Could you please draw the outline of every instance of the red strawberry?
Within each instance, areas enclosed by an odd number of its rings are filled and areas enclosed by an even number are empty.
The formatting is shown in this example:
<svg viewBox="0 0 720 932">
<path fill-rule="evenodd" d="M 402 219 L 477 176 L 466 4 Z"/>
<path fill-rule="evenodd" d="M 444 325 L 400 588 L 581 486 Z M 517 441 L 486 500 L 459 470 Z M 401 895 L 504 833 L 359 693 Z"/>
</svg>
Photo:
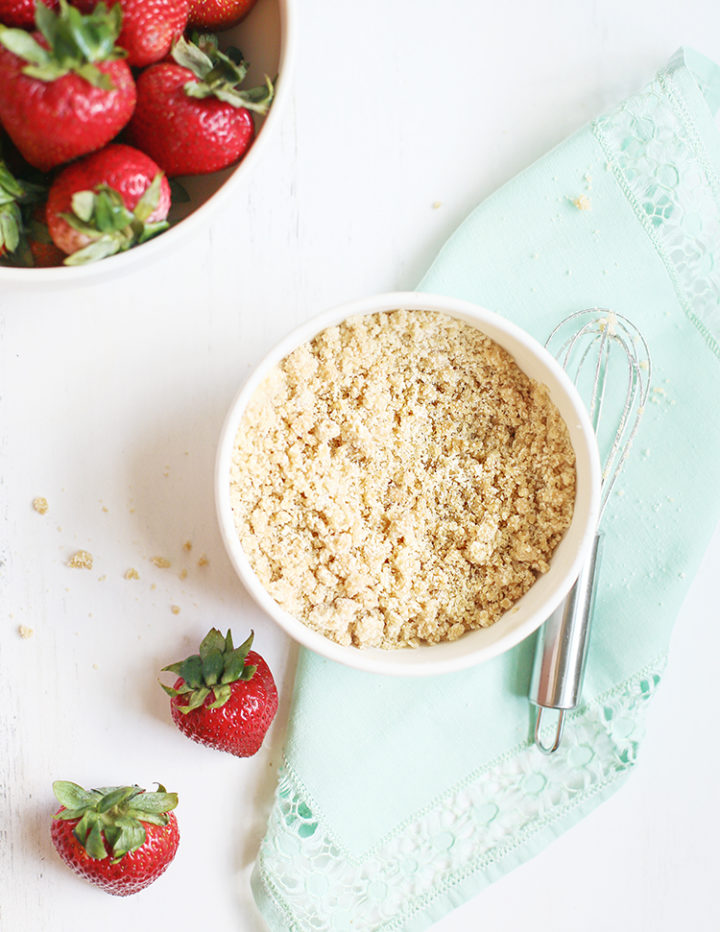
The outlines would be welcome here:
<svg viewBox="0 0 720 932">
<path fill-rule="evenodd" d="M 114 47 L 123 14 L 117 4 L 108 12 L 103 5 L 87 16 L 60 0 L 60 13 L 56 14 L 39 3 L 36 19 L 39 32 L 33 34 L 0 26 L 0 120 L 21 153 L 30 164 L 44 171 L 106 145 L 130 119 L 135 103 L 135 87 L 129 67 L 120 57 L 125 52 Z"/>
<path fill-rule="evenodd" d="M 122 8 L 123 15 L 122 28 L 116 44 L 127 50 L 127 64 L 136 67 L 143 67 L 160 60 L 170 53 L 173 42 L 182 36 L 187 24 L 189 0 L 117 0 Z M 100 0 L 73 0 L 74 4 L 84 12 L 89 12 L 95 8 Z"/>
<path fill-rule="evenodd" d="M 52 241 L 45 219 L 46 214 L 45 205 L 39 205 L 34 210 L 27 225 L 27 243 L 32 259 L 32 265 L 43 268 L 61 266 L 66 254 L 60 250 Z"/>
<path fill-rule="evenodd" d="M 58 175 L 51 187 L 48 197 L 46 214 L 49 231 L 55 245 L 69 256 L 64 264 L 75 265 L 103 258 L 132 247 L 167 228 L 166 218 L 170 207 L 171 194 L 168 182 L 155 162 L 142 152 L 124 144 L 112 144 L 66 167 Z"/>
<path fill-rule="evenodd" d="M 7 26 L 23 28 L 32 28 L 35 21 L 35 12 L 36 4 L 35 0 L 0 0 L 0 22 Z M 57 9 L 58 5 L 58 0 L 43 0 L 44 4 L 52 9 Z"/>
<path fill-rule="evenodd" d="M 235 24 L 244 18 L 254 6 L 257 0 L 190 0 L 189 26 L 212 30 L 224 30 Z"/>
<path fill-rule="evenodd" d="M 200 645 L 199 653 L 162 669 L 178 674 L 174 687 L 162 686 L 171 698 L 171 715 L 176 724 L 185 735 L 202 744 L 242 757 L 252 756 L 258 751 L 277 710 L 278 700 L 276 685 L 265 660 L 251 649 L 253 634 L 239 647 L 234 649 L 230 630 L 224 639 L 219 630 L 212 628 Z"/>
<path fill-rule="evenodd" d="M 53 790 L 62 807 L 55 813 L 51 829 L 52 841 L 61 858 L 74 871 L 112 895 L 124 896 L 139 892 L 159 877 L 175 856 L 180 841 L 176 816 L 170 811 L 178 805 L 177 793 L 167 793 L 160 784 L 157 792 L 148 792 L 137 786 L 109 787 L 88 791 L 70 781 L 55 781 Z"/>
<path fill-rule="evenodd" d="M 0 257 L 14 264 L 27 265 L 32 263 L 32 257 L 28 253 L 28 243 L 25 235 L 33 206 L 43 199 L 46 191 L 44 187 L 17 179 L 10 171 L 4 161 L 0 158 Z"/>
<path fill-rule="evenodd" d="M 273 90 L 270 80 L 262 87 L 245 90 L 239 88 L 247 73 L 247 65 L 237 51 L 219 52 L 215 36 L 202 36 L 196 45 L 182 39 L 174 46 L 173 57 L 177 63 L 159 63 L 148 68 L 140 75 L 137 86 L 138 98 L 135 113 L 128 127 L 129 140 L 149 154 L 169 176 L 211 173 L 238 161 L 246 152 L 255 133 L 251 110 L 266 114 L 272 100 Z"/>
</svg>

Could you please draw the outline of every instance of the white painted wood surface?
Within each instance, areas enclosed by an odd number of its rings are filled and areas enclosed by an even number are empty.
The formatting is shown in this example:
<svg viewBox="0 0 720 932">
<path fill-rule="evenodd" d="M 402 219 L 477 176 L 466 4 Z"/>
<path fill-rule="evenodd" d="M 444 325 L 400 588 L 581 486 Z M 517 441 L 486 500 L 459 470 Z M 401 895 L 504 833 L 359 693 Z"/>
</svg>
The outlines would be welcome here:
<svg viewBox="0 0 720 932">
<path fill-rule="evenodd" d="M 256 932 L 262 928 L 246 883 L 270 804 L 287 714 L 295 650 L 252 605 L 230 568 L 215 525 L 212 480 L 215 445 L 224 412 L 249 366 L 291 326 L 331 304 L 370 293 L 414 286 L 443 242 L 476 202 L 601 110 L 645 83 L 682 43 L 720 59 L 720 6 L 713 0 L 658 0 L 482 4 L 461 0 L 366 0 L 364 4 L 296 2 L 299 36 L 293 100 L 250 185 L 217 215 L 203 236 L 145 268 L 72 290 L 5 288 L 0 297 L 0 635 L 3 690 L 0 717 L 0 928 L 5 932 L 186 928 L 210 922 L 218 929 Z M 720 928 L 717 896 L 720 764 L 715 707 L 719 635 L 716 583 L 720 554 L 719 532 L 677 622 L 668 676 L 651 710 L 649 734 L 636 773 L 617 795 L 541 855 L 435 926 L 439 932 L 473 929 L 603 932 L 610 928 L 671 932 L 680 927 L 706 932 Z M 57 860 L 47 835 L 56 777 L 91 784 L 160 781 L 180 793 L 181 848 L 168 873 L 144 894 L 123 900 L 109 897 L 77 879 Z M 161 665 L 185 655 L 210 625 L 256 630 L 257 644 L 277 674 L 282 706 L 264 750 L 244 762 L 199 748 L 174 731 L 156 678 Z M 80 547 L 94 553 L 93 571 L 68 569 L 66 559 Z M 48 498 L 49 512 L 41 516 L 30 507 L 35 495 Z M 149 561 L 157 554 L 173 562 L 163 571 Z M 18 637 L 20 624 L 34 628 L 32 639 Z M 122 578 L 129 567 L 138 568 L 139 580 Z"/>
</svg>

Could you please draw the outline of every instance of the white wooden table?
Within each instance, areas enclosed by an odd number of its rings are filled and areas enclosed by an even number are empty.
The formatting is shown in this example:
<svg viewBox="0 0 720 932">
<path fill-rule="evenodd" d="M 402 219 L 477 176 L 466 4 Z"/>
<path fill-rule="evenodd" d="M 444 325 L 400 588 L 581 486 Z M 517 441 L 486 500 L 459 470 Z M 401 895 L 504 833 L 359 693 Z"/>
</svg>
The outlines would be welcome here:
<svg viewBox="0 0 720 932">
<path fill-rule="evenodd" d="M 281 126 L 247 188 L 217 214 L 202 237 L 109 283 L 90 283 L 75 290 L 6 288 L 0 296 L 0 635 L 3 691 L 0 724 L 0 928 L 5 932 L 189 928 L 210 918 L 215 928 L 252 932 L 264 928 L 249 895 L 248 876 L 271 802 L 289 704 L 295 649 L 248 600 L 225 555 L 215 523 L 212 481 L 215 446 L 224 413 L 244 373 L 289 327 L 330 305 L 378 291 L 413 288 L 443 242 L 476 202 L 601 110 L 644 84 L 682 43 L 720 59 L 720 7 L 715 0 L 610 0 L 541 4 L 518 0 L 497 4 L 452 0 L 367 0 L 362 5 L 305 0 L 297 4 L 298 54 L 293 97 Z M 716 583 L 720 554 L 719 532 L 677 622 L 668 674 L 650 713 L 649 733 L 637 770 L 616 796 L 542 854 L 436 925 L 439 932 L 473 929 L 605 932 L 609 928 L 672 932 L 679 927 L 708 932 L 720 927 L 717 895 L 720 761 L 715 710 L 719 634 Z M 181 847 L 167 875 L 138 897 L 111 898 L 71 875 L 54 855 L 48 833 L 54 778 L 97 784 L 160 781 L 180 793 Z M 209 625 L 256 630 L 257 645 L 277 674 L 281 709 L 263 751 L 248 761 L 200 749 L 173 729 L 157 676 L 162 665 L 192 652 Z M 80 547 L 94 553 L 93 570 L 70 570 L 65 561 Z M 49 511 L 41 516 L 30 507 L 34 496 L 47 497 Z M 153 555 L 172 561 L 166 570 L 152 565 Z M 34 629 L 32 638 L 19 637 L 19 625 Z M 140 579 L 123 578 L 132 566 Z"/>
</svg>

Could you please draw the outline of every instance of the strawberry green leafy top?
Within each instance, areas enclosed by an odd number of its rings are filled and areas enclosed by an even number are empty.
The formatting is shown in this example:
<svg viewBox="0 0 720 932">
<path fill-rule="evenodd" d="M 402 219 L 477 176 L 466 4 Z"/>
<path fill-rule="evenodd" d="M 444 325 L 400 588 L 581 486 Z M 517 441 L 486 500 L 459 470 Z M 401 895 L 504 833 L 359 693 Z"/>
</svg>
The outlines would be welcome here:
<svg viewBox="0 0 720 932">
<path fill-rule="evenodd" d="M 185 83 L 184 90 L 188 96 L 200 99 L 214 97 L 237 108 L 245 108 L 261 114 L 267 113 L 273 98 L 274 90 L 272 83 L 266 75 L 266 84 L 254 88 L 241 90 L 240 86 L 247 76 L 248 65 L 238 49 L 230 48 L 223 52 L 219 50 L 217 37 L 212 34 L 193 35 L 193 42 L 182 37 L 173 45 L 172 56 L 175 62 L 191 71 L 198 80 Z"/>
<path fill-rule="evenodd" d="M 47 48 L 26 31 L 0 25 L 0 44 L 28 63 L 23 69 L 23 73 L 44 82 L 51 82 L 73 71 L 95 87 L 110 91 L 114 86 L 110 77 L 97 68 L 97 63 L 114 60 L 125 56 L 126 52 L 115 44 L 121 30 L 122 8 L 118 2 L 109 9 L 104 3 L 100 3 L 88 14 L 83 14 L 64 0 L 60 0 L 60 11 L 56 13 L 41 2 L 36 5 L 36 26 L 47 44 Z"/>
<path fill-rule="evenodd" d="M 67 821 L 78 819 L 72 833 L 91 858 L 101 860 L 111 856 L 116 861 L 145 844 L 146 834 L 143 822 L 161 826 L 168 825 L 168 812 L 178 805 L 177 793 L 168 793 L 160 783 L 156 792 L 147 792 L 139 786 L 108 787 L 86 790 L 74 783 L 67 781 L 56 781 L 52 784 L 55 796 L 64 808 L 54 815 L 55 819 Z"/>
<path fill-rule="evenodd" d="M 0 157 L 0 255 L 7 253 L 22 253 L 27 247 L 23 233 L 28 219 L 25 215 L 28 209 L 41 201 L 46 192 L 42 186 L 19 180 L 10 171 L 4 161 Z"/>
<path fill-rule="evenodd" d="M 158 172 L 132 211 L 127 208 L 121 194 L 107 184 L 97 185 L 94 190 L 75 191 L 71 200 L 71 212 L 65 212 L 61 216 L 71 227 L 89 238 L 90 243 L 67 257 L 63 263 L 67 265 L 80 265 L 95 261 L 126 250 L 167 229 L 167 221 L 150 221 L 151 215 L 155 212 L 160 200 L 163 173 Z"/>
<path fill-rule="evenodd" d="M 184 682 L 176 688 L 161 686 L 170 697 L 187 696 L 188 704 L 176 706 L 185 715 L 203 704 L 212 691 L 214 697 L 208 708 L 218 708 L 225 704 L 230 697 L 232 684 L 237 681 L 252 679 L 258 666 L 245 663 L 254 638 L 253 631 L 240 647 L 234 648 L 231 631 L 224 637 L 218 629 L 212 628 L 200 644 L 199 653 L 163 668 L 178 675 Z"/>
</svg>

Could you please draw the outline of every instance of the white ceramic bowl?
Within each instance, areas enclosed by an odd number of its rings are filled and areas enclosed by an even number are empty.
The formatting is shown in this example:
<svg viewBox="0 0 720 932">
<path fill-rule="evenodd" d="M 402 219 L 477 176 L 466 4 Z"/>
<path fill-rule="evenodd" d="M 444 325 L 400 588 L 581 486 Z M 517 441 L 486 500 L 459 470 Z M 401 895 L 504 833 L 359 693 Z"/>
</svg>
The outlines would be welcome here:
<svg viewBox="0 0 720 932">
<path fill-rule="evenodd" d="M 169 218 L 173 224 L 168 230 L 137 247 L 94 263 L 76 267 L 63 266 L 50 268 L 19 268 L 0 266 L 0 287 L 11 283 L 15 285 L 71 284 L 84 280 L 124 273 L 131 266 L 172 250 L 181 237 L 197 234 L 207 223 L 212 211 L 231 197 L 252 175 L 253 166 L 262 158 L 269 139 L 275 132 L 290 92 L 294 58 L 294 0 L 259 0 L 247 18 L 234 27 L 219 33 L 221 48 L 233 45 L 242 50 L 250 65 L 245 86 L 250 87 L 262 84 L 266 75 L 273 79 L 277 76 L 274 100 L 266 117 L 255 115 L 256 135 L 252 145 L 240 163 L 217 172 L 178 179 L 190 196 L 189 203 L 174 203 Z"/>
<path fill-rule="evenodd" d="M 413 676 L 444 673 L 472 666 L 506 651 L 533 633 L 559 604 L 572 586 L 594 538 L 598 515 L 600 486 L 600 467 L 595 437 L 586 410 L 570 379 L 553 357 L 529 334 L 498 315 L 470 303 L 445 297 L 411 292 L 383 294 L 331 309 L 295 329 L 260 362 L 235 398 L 225 420 L 218 449 L 215 481 L 218 518 L 225 546 L 239 577 L 262 608 L 297 642 L 330 659 L 368 672 Z M 550 396 L 566 422 L 576 457 L 577 482 L 575 507 L 571 525 L 553 555 L 549 569 L 516 604 L 491 627 L 468 632 L 454 642 L 391 650 L 342 646 L 316 632 L 281 608 L 262 586 L 248 561 L 237 536 L 230 501 L 230 470 L 236 434 L 245 407 L 268 371 L 299 345 L 313 338 L 322 330 L 355 315 L 386 311 L 398 308 L 440 311 L 477 327 L 510 353 L 525 374 L 548 387 Z"/>
</svg>

